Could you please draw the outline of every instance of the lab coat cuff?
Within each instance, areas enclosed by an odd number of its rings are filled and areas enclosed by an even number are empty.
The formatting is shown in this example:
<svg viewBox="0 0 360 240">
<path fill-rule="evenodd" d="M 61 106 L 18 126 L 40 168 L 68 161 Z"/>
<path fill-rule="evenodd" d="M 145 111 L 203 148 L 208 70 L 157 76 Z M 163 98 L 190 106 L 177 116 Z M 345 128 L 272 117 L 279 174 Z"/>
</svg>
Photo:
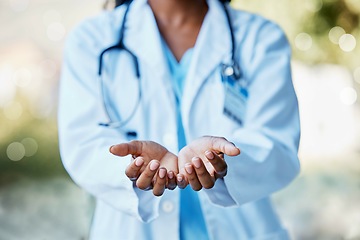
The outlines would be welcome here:
<svg viewBox="0 0 360 240">
<path fill-rule="evenodd" d="M 136 194 L 138 203 L 138 213 L 140 218 L 139 220 L 145 223 L 151 222 L 159 216 L 159 209 L 160 203 L 162 196 L 158 197 L 154 196 L 152 192 L 153 191 L 148 191 L 142 190 L 138 188 L 134 185 L 133 187 Z"/>
<path fill-rule="evenodd" d="M 224 207 L 228 207 L 236 205 L 236 203 L 233 198 L 230 194 L 226 186 L 225 182 L 223 178 L 216 180 L 214 187 L 210 189 L 204 189 L 204 191 L 207 195 L 212 203 L 216 205 Z"/>
<path fill-rule="evenodd" d="M 256 147 L 251 147 L 243 145 L 241 156 L 231 157 L 226 156 L 226 161 L 228 165 L 228 173 L 224 180 L 226 186 L 230 194 L 239 206 L 240 205 L 265 197 L 286 186 L 290 182 L 291 182 L 298 172 L 297 157 L 288 152 L 283 148 L 273 146 L 269 148 L 258 148 L 255 152 Z M 256 155 L 256 159 L 252 157 Z"/>
<path fill-rule="evenodd" d="M 247 196 L 252 194 L 248 194 L 244 189 L 240 190 L 238 188 L 239 184 L 246 186 L 247 185 L 246 179 L 239 175 L 241 168 L 248 168 L 254 161 L 246 152 L 251 152 L 257 159 L 261 159 L 261 161 L 267 158 L 272 147 L 272 144 L 267 141 L 262 143 L 268 148 L 262 148 L 245 145 L 238 142 L 236 138 L 230 137 L 225 137 L 230 141 L 241 148 L 241 155 L 233 157 L 229 156 L 225 156 L 225 160 L 228 166 L 228 174 L 223 178 L 216 181 L 215 185 L 212 189 L 206 190 L 210 199 L 214 204 L 219 205 L 225 207 L 237 205 L 241 205 L 248 202 Z M 245 188 L 252 192 L 252 188 Z M 244 181 L 246 182 L 241 183 L 238 181 Z"/>
</svg>

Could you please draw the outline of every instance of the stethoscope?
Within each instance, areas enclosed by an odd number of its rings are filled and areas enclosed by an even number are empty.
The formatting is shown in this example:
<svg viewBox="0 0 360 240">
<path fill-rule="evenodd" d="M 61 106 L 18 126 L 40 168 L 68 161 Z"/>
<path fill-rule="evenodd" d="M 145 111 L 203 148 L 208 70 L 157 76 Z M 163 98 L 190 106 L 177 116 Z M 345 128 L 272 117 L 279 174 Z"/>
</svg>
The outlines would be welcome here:
<svg viewBox="0 0 360 240">
<path fill-rule="evenodd" d="M 120 34 L 118 43 L 105 49 L 100 53 L 99 58 L 99 64 L 98 73 L 100 84 L 101 91 L 101 95 L 103 100 L 103 107 L 108 118 L 109 122 L 102 122 L 98 125 L 111 128 L 122 128 L 133 118 L 140 103 L 142 95 L 141 87 L 140 83 L 141 77 L 138 60 L 136 56 L 125 46 L 123 40 L 124 40 L 125 24 L 132 0 L 130 0 L 123 4 L 127 4 L 122 23 L 120 30 Z M 102 74 L 103 60 L 104 54 L 111 50 L 122 50 L 128 53 L 131 57 L 134 63 L 135 72 L 136 76 L 139 81 L 138 86 L 138 97 L 135 106 L 128 117 L 121 121 L 113 121 L 110 115 L 106 102 L 104 90 L 104 82 L 102 78 Z M 222 79 L 232 79 L 232 81 L 239 81 L 241 77 L 241 73 L 240 68 L 235 59 L 235 39 L 233 29 L 231 22 L 230 15 L 227 8 L 225 3 L 223 3 L 224 10 L 227 20 L 230 32 L 231 38 L 232 49 L 231 54 L 231 59 L 230 63 L 221 65 L 221 69 Z M 130 137 L 136 137 L 136 132 L 131 131 L 127 131 L 126 134 Z"/>
</svg>

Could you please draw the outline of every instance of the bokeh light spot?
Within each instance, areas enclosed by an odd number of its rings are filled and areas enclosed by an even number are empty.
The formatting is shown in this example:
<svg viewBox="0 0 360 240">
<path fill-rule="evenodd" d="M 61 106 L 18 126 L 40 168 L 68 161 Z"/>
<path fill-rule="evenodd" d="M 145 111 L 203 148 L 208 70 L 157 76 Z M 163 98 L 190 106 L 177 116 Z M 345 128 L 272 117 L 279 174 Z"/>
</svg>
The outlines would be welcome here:
<svg viewBox="0 0 360 240">
<path fill-rule="evenodd" d="M 22 159 L 25 155 L 25 148 L 21 143 L 17 142 L 12 142 L 14 143 L 9 144 L 7 148 L 7 155 L 10 160 L 14 161 L 18 161 Z"/>
<path fill-rule="evenodd" d="M 0 65 L 0 107 L 5 107 L 9 102 L 13 101 L 14 98 L 16 93 L 16 87 L 13 81 L 11 80 L 13 75 L 13 68 L 12 66 L 7 64 L 2 64 L 4 65 Z"/>
<path fill-rule="evenodd" d="M 330 41 L 335 44 L 339 44 L 339 41 L 340 37 L 346 33 L 344 29 L 342 27 L 336 26 L 332 28 L 329 32 L 328 36 Z"/>
<path fill-rule="evenodd" d="M 18 70 L 13 74 L 13 79 L 15 84 L 19 87 L 26 87 L 31 83 L 33 76 L 32 72 L 29 70 L 25 68 Z"/>
<path fill-rule="evenodd" d="M 10 8 L 15 12 L 22 12 L 26 10 L 28 8 L 29 4 L 29 0 L 9 0 Z"/>
<path fill-rule="evenodd" d="M 354 71 L 354 77 L 355 83 L 356 81 L 359 85 L 360 83 L 360 67 L 357 67 Z"/>
<path fill-rule="evenodd" d="M 339 45 L 341 49 L 345 52 L 350 52 L 354 50 L 356 46 L 356 40 L 354 36 L 350 34 L 344 34 L 340 37 L 339 41 Z"/>
<path fill-rule="evenodd" d="M 47 35 L 50 40 L 55 41 L 60 41 L 64 38 L 66 31 L 65 27 L 62 23 L 58 22 L 54 22 L 50 24 L 49 24 L 47 28 Z"/>
<path fill-rule="evenodd" d="M 22 140 L 21 143 L 24 146 L 25 150 L 25 155 L 26 157 L 30 157 L 36 154 L 38 150 L 38 144 L 36 140 L 32 138 L 26 138 Z"/>
<path fill-rule="evenodd" d="M 313 40 L 312 42 L 312 37 L 308 34 L 303 32 L 298 34 L 295 39 L 295 45 L 298 49 L 302 51 L 306 51 L 310 49 L 312 46 Z"/>
<path fill-rule="evenodd" d="M 317 12 L 322 8 L 323 4 L 322 0 L 307 0 L 303 3 L 305 4 L 305 8 L 310 11 L 313 12 Z"/>
<path fill-rule="evenodd" d="M 349 9 L 351 9 L 351 13 L 352 12 L 360 14 L 360 7 L 359 0 L 346 0 L 344 1 L 348 8 Z M 360 231 L 359 234 L 360 236 Z"/>
<path fill-rule="evenodd" d="M 348 105 L 353 105 L 357 100 L 357 94 L 355 89 L 351 87 L 346 87 L 342 89 L 340 93 L 340 99 L 343 104 Z"/>
<path fill-rule="evenodd" d="M 11 102 L 4 106 L 3 110 L 5 117 L 9 119 L 10 120 L 16 120 L 20 118 L 23 112 L 23 108 L 21 104 L 17 102 Z"/>
</svg>

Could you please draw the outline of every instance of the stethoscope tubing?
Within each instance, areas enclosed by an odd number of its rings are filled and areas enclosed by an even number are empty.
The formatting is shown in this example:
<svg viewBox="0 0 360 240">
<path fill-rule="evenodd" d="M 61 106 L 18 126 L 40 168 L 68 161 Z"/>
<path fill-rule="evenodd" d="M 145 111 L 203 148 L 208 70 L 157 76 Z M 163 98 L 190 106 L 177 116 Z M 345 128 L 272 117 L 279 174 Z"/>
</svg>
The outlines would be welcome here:
<svg viewBox="0 0 360 240">
<path fill-rule="evenodd" d="M 130 0 L 123 3 L 127 5 L 123 18 L 122 25 L 121 24 L 119 39 L 118 43 L 105 49 L 100 53 L 99 58 L 99 62 L 98 75 L 100 84 L 101 94 L 103 102 L 103 107 L 107 116 L 109 121 L 106 123 L 100 123 L 98 125 L 113 128 L 120 128 L 125 126 L 132 118 L 135 114 L 137 109 L 140 104 L 141 99 L 142 95 L 141 86 L 141 77 L 138 60 L 134 53 L 125 46 L 123 42 L 125 30 L 125 25 L 130 8 L 131 4 L 133 0 Z M 112 121 L 106 102 L 105 95 L 105 89 L 104 82 L 102 78 L 103 63 L 104 59 L 104 54 L 112 50 L 123 50 L 129 54 L 132 58 L 134 63 L 135 72 L 136 76 L 139 81 L 138 94 L 137 102 L 130 115 L 125 120 L 117 122 Z M 231 42 L 231 63 L 223 66 L 222 74 L 228 77 L 232 77 L 235 79 L 240 79 L 240 69 L 235 59 L 235 53 L 236 49 L 234 32 L 229 12 L 227 8 L 227 4 L 224 2 L 222 2 L 227 21 L 230 32 Z"/>
</svg>

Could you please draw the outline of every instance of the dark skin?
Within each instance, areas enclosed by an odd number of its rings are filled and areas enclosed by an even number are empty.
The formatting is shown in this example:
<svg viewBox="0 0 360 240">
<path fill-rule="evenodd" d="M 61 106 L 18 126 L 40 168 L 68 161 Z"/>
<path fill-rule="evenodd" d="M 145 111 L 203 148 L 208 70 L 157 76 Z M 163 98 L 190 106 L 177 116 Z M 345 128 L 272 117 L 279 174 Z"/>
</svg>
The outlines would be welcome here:
<svg viewBox="0 0 360 240">
<path fill-rule="evenodd" d="M 180 61 L 184 53 L 190 48 L 194 47 L 197 38 L 203 21 L 208 10 L 207 2 L 204 0 L 147 0 L 153 12 L 160 32 L 176 59 Z"/>
</svg>

